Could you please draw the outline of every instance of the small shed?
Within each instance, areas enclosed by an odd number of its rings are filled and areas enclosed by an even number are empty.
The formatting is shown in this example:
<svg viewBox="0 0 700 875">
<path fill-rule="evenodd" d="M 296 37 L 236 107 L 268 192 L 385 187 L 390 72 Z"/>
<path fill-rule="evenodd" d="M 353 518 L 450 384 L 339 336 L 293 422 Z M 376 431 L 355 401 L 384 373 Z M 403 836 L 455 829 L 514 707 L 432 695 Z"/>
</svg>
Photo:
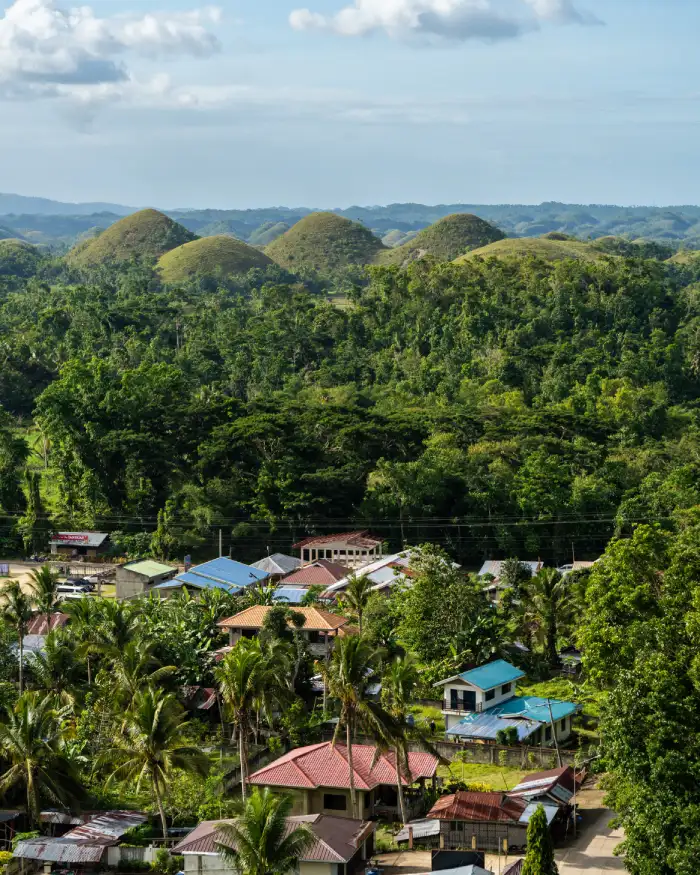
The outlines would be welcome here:
<svg viewBox="0 0 700 875">
<path fill-rule="evenodd" d="M 130 562 L 117 568 L 115 577 L 116 589 L 116 598 L 120 600 L 141 596 L 149 591 L 150 587 L 169 580 L 177 573 L 177 568 L 149 559 Z"/>
<path fill-rule="evenodd" d="M 58 532 L 53 534 L 49 542 L 51 554 L 66 557 L 84 557 L 93 559 L 106 552 L 110 537 L 108 533 L 89 531 L 81 532 Z"/>
</svg>

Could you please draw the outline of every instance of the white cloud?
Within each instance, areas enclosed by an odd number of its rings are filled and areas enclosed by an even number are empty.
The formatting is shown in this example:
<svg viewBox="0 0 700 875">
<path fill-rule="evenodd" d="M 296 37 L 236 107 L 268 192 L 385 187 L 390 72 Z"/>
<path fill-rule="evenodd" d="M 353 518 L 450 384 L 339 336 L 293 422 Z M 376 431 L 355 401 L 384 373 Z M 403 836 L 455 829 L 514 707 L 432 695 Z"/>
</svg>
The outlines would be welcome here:
<svg viewBox="0 0 700 875">
<path fill-rule="evenodd" d="M 218 8 L 206 8 L 185 12 L 100 17 L 88 6 L 65 9 L 58 7 L 53 0 L 16 0 L 0 18 L 0 96 L 25 98 L 75 95 L 81 101 L 91 89 L 96 99 L 103 95 L 137 89 L 138 84 L 126 62 L 130 56 L 153 57 L 182 56 L 207 57 L 219 50 L 219 42 L 208 27 L 218 21 L 220 14 Z M 155 82 L 162 88 L 164 79 L 156 77 Z"/>
<path fill-rule="evenodd" d="M 361 36 L 382 30 L 395 39 L 418 35 L 456 40 L 478 39 L 492 41 L 515 38 L 528 31 L 538 29 L 541 23 L 546 21 L 563 24 L 591 24 L 600 23 L 595 17 L 576 8 L 573 0 L 521 0 L 515 9 L 512 4 L 505 12 L 496 7 L 505 7 L 502 0 L 429 0 L 353 0 L 352 4 L 329 16 L 306 9 L 296 9 L 289 16 L 290 25 L 297 30 L 323 30 L 346 36 Z"/>
</svg>

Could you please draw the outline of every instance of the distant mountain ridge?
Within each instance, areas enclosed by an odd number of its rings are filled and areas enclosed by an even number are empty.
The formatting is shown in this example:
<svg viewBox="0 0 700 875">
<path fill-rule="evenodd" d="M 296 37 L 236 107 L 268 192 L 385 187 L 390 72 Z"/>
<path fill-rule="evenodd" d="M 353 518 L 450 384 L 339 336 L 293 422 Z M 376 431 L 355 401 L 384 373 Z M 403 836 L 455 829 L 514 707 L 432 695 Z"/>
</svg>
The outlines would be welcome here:
<svg viewBox="0 0 700 875">
<path fill-rule="evenodd" d="M 664 207 L 566 204 L 553 201 L 535 205 L 503 204 L 499 205 L 395 203 L 383 206 L 355 206 L 325 211 L 366 226 L 380 240 L 384 238 L 390 246 L 399 245 L 434 223 L 454 214 L 471 214 L 494 225 L 509 237 L 538 237 L 552 232 L 570 235 L 583 240 L 611 236 L 634 240 L 660 241 L 690 248 L 700 248 L 700 205 L 668 206 Z M 12 194 L 0 194 L 0 224 L 6 233 L 37 243 L 70 247 L 86 234 L 93 235 L 137 211 L 125 205 L 102 203 L 67 203 Z M 268 207 L 256 209 L 183 209 L 162 211 L 197 236 L 229 235 L 252 245 L 270 245 L 296 224 L 317 210 L 305 207 Z"/>
</svg>

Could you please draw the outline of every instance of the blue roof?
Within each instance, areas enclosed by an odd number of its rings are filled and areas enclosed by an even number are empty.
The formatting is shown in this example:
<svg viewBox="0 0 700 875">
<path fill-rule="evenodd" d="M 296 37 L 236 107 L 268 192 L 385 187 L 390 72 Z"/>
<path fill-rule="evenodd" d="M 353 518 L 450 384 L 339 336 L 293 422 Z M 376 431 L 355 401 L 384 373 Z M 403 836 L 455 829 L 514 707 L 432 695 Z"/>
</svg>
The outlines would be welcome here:
<svg viewBox="0 0 700 875">
<path fill-rule="evenodd" d="M 460 678 L 481 690 L 486 691 L 498 686 L 514 681 L 525 676 L 524 672 L 504 660 L 498 660 L 460 674 Z"/>
<path fill-rule="evenodd" d="M 576 712 L 579 706 L 574 703 L 549 699 L 552 711 L 551 718 L 546 699 L 532 696 L 519 697 L 515 696 L 507 701 L 481 712 L 468 713 L 459 723 L 447 730 L 448 735 L 472 737 L 486 739 L 495 739 L 498 730 L 513 726 L 518 730 L 518 738 L 521 742 L 538 729 L 541 724 L 549 724 L 553 718 L 555 722 Z"/>
<path fill-rule="evenodd" d="M 275 590 L 274 597 L 276 601 L 283 602 L 290 604 L 300 604 L 308 592 L 308 588 L 285 586 L 280 586 Z"/>
<path fill-rule="evenodd" d="M 270 575 L 266 572 L 225 557 L 220 557 L 192 568 L 188 571 L 177 575 L 174 579 L 159 584 L 154 588 L 173 588 L 184 585 L 204 589 L 220 589 L 230 592 L 239 590 L 251 584 L 267 579 Z"/>
</svg>

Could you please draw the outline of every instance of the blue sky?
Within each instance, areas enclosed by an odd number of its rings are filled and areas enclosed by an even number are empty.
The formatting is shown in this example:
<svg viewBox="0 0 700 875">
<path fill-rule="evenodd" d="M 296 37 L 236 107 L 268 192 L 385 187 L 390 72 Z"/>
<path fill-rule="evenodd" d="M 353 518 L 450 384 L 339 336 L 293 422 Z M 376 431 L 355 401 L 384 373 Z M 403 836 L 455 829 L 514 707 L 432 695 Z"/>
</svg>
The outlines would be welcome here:
<svg viewBox="0 0 700 875">
<path fill-rule="evenodd" d="M 0 0 L 6 7 L 0 22 L 0 190 L 76 201 L 107 200 L 136 205 L 234 208 L 284 204 L 327 207 L 395 202 L 539 203 L 544 200 L 591 203 L 676 204 L 700 202 L 696 157 L 700 149 L 700 57 L 695 45 L 700 28 L 700 4 L 687 0 L 281 0 L 226 0 L 220 5 L 197 5 L 197 1 L 97 0 L 77 15 L 59 0 Z"/>
</svg>

